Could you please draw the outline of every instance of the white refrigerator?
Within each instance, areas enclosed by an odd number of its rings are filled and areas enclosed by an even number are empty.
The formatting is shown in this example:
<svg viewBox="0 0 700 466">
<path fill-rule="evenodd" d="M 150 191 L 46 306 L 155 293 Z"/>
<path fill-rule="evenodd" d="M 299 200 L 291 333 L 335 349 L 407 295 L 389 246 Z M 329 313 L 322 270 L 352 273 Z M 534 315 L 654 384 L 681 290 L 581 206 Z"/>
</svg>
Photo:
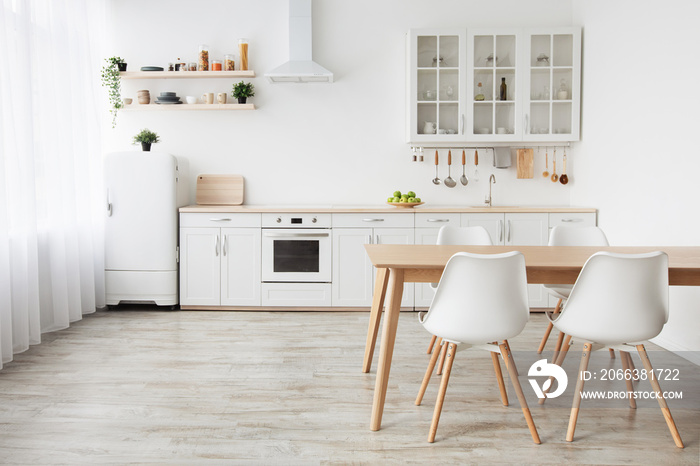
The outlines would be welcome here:
<svg viewBox="0 0 700 466">
<path fill-rule="evenodd" d="M 154 303 L 160 306 L 174 306 L 178 304 L 178 207 L 187 204 L 186 162 L 166 153 L 158 152 L 133 151 L 107 154 L 104 162 L 106 195 L 105 247 L 105 289 L 107 306 L 121 303 Z"/>
</svg>

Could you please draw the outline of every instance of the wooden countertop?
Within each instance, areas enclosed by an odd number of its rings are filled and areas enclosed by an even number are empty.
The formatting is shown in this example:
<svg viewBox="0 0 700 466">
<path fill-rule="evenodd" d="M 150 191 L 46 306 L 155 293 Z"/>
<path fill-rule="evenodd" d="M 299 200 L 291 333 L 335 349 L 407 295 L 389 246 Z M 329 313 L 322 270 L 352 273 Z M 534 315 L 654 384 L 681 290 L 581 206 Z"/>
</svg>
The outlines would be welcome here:
<svg viewBox="0 0 700 466">
<path fill-rule="evenodd" d="M 585 207 L 539 206 L 499 206 L 487 207 L 477 206 L 433 205 L 425 204 L 412 208 L 402 208 L 385 205 L 369 205 L 365 206 L 345 205 L 328 205 L 306 206 L 280 205 L 276 206 L 264 205 L 191 205 L 179 208 L 179 212 L 184 213 L 281 213 L 289 212 L 300 213 L 428 213 L 595 213 L 598 209 Z"/>
</svg>

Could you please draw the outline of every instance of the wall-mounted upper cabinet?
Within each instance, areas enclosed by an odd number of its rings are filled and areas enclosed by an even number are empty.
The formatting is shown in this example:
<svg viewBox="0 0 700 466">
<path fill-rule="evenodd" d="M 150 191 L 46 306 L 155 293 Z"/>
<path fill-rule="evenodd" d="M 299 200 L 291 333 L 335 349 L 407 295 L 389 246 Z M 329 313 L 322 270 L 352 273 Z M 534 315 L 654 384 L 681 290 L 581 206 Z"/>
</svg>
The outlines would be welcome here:
<svg viewBox="0 0 700 466">
<path fill-rule="evenodd" d="M 534 141 L 549 142 L 578 140 L 580 121 L 580 73 L 581 45 L 579 28 L 558 28 L 543 30 L 497 29 L 441 30 L 411 30 L 408 35 L 407 138 L 410 143 L 441 143 Z"/>
</svg>

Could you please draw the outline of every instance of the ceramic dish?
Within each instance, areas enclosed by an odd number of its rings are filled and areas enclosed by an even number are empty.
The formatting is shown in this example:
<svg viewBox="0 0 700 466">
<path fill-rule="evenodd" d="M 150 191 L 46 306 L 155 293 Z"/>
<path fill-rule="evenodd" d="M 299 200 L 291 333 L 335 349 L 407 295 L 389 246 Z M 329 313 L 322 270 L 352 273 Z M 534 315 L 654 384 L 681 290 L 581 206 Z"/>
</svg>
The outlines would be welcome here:
<svg viewBox="0 0 700 466">
<path fill-rule="evenodd" d="M 156 100 L 156 103 L 159 104 L 171 105 L 172 104 L 183 104 L 183 102 L 181 101 L 164 101 Z"/>
<path fill-rule="evenodd" d="M 155 66 L 145 66 L 140 68 L 141 71 L 164 71 L 164 68 Z"/>
<path fill-rule="evenodd" d="M 176 97 L 176 92 L 161 92 L 160 95 L 162 97 Z"/>
<path fill-rule="evenodd" d="M 156 99 L 164 101 L 179 101 L 180 99 L 180 97 L 174 96 L 160 96 L 156 98 Z"/>
<path fill-rule="evenodd" d="M 407 203 L 391 202 L 392 203 L 387 202 L 387 204 L 395 207 L 404 208 L 411 208 L 420 205 L 424 204 L 424 202 L 416 203 L 411 203 L 405 202 Z"/>
</svg>

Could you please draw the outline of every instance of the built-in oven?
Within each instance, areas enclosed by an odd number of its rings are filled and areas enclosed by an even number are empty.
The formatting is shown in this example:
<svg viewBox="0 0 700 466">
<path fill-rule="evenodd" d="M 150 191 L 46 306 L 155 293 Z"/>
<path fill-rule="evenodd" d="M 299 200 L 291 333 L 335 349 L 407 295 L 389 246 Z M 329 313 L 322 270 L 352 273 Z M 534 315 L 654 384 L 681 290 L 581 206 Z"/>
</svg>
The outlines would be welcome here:
<svg viewBox="0 0 700 466">
<path fill-rule="evenodd" d="M 288 214 L 263 214 L 262 223 L 262 263 L 263 305 L 330 305 L 331 259 L 331 214 Z"/>
</svg>

